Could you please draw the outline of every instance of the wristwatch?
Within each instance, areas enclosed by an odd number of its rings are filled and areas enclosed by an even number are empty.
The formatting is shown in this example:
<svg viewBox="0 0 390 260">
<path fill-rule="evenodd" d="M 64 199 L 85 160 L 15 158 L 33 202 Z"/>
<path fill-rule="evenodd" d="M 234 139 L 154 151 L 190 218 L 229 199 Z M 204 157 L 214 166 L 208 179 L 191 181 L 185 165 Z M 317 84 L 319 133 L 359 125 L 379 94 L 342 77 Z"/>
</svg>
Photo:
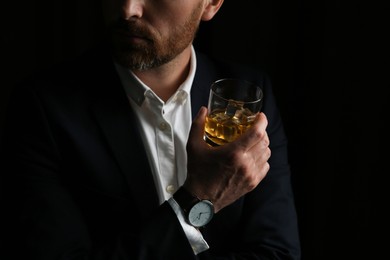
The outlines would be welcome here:
<svg viewBox="0 0 390 260">
<path fill-rule="evenodd" d="M 187 223 L 195 227 L 202 227 L 210 222 L 214 214 L 214 207 L 211 201 L 207 200 L 202 200 L 193 195 L 184 188 L 180 187 L 173 195 L 174 200 L 177 202 L 182 209 L 185 215 Z"/>
</svg>

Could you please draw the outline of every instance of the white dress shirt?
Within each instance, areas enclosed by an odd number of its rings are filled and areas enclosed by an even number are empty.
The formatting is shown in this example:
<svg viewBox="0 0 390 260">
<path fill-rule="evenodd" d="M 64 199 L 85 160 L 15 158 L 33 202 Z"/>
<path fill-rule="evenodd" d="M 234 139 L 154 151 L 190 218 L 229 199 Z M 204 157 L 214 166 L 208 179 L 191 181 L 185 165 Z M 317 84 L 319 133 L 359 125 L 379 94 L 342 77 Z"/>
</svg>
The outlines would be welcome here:
<svg viewBox="0 0 390 260">
<path fill-rule="evenodd" d="M 187 164 L 186 145 L 192 121 L 190 92 L 196 68 L 196 55 L 192 46 L 191 57 L 190 72 L 187 78 L 174 94 L 167 102 L 163 101 L 131 71 L 115 63 L 115 66 L 117 70 L 128 97 L 130 104 L 136 113 L 144 145 L 148 155 L 148 159 L 151 167 L 156 188 L 159 198 L 161 204 L 167 200 L 175 212 L 192 247 L 195 254 L 205 251 L 209 248 L 201 233 L 195 228 L 188 224 L 180 207 L 172 198 L 173 193 L 184 183 L 187 173 Z"/>
</svg>

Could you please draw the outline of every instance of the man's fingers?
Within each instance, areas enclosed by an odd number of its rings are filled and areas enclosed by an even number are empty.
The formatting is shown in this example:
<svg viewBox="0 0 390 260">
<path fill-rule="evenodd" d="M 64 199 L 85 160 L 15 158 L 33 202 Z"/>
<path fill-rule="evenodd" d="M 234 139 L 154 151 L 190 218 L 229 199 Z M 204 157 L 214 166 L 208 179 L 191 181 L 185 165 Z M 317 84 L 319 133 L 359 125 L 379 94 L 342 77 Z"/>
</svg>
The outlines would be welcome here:
<svg viewBox="0 0 390 260">
<path fill-rule="evenodd" d="M 254 125 L 250 128 L 238 139 L 237 140 L 237 144 L 244 147 L 246 149 L 244 150 L 249 150 L 266 136 L 266 128 L 268 124 L 268 122 L 267 118 L 263 112 L 259 112 L 261 113 L 258 113 L 255 119 Z"/>
<path fill-rule="evenodd" d="M 189 141 L 190 142 L 192 142 L 191 145 L 194 145 L 200 141 L 198 140 L 203 140 L 205 123 L 205 118 L 207 114 L 207 108 L 202 106 L 193 121 L 190 131 L 189 136 L 190 136 Z"/>
</svg>

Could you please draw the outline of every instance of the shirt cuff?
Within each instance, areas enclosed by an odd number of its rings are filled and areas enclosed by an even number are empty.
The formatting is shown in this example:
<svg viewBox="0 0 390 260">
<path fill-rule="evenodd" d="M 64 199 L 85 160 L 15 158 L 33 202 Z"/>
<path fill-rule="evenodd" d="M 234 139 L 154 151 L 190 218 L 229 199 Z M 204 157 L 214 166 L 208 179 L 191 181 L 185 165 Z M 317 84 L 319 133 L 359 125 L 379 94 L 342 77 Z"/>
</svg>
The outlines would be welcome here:
<svg viewBox="0 0 390 260">
<path fill-rule="evenodd" d="M 181 225 L 193 250 L 194 254 L 196 255 L 200 253 L 209 249 L 209 245 L 207 243 L 204 239 L 200 231 L 194 227 L 188 224 L 185 219 L 184 214 L 181 208 L 175 200 L 174 200 L 172 196 L 168 201 L 168 202 L 176 214 Z"/>
</svg>

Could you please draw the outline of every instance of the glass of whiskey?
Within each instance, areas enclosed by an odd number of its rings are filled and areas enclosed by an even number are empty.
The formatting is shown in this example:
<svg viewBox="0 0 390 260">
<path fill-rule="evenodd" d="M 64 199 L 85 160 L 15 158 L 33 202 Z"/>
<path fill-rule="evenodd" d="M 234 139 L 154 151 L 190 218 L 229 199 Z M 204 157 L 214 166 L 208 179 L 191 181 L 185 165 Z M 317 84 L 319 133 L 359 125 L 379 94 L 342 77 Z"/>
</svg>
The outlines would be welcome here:
<svg viewBox="0 0 390 260">
<path fill-rule="evenodd" d="M 207 143 L 212 146 L 219 146 L 233 141 L 243 134 L 246 130 L 252 126 L 256 115 L 262 109 L 263 93 L 262 88 L 257 84 L 242 79 L 234 78 L 224 78 L 216 81 L 211 85 L 208 106 L 208 113 L 205 124 L 205 134 L 204 138 Z"/>
</svg>

